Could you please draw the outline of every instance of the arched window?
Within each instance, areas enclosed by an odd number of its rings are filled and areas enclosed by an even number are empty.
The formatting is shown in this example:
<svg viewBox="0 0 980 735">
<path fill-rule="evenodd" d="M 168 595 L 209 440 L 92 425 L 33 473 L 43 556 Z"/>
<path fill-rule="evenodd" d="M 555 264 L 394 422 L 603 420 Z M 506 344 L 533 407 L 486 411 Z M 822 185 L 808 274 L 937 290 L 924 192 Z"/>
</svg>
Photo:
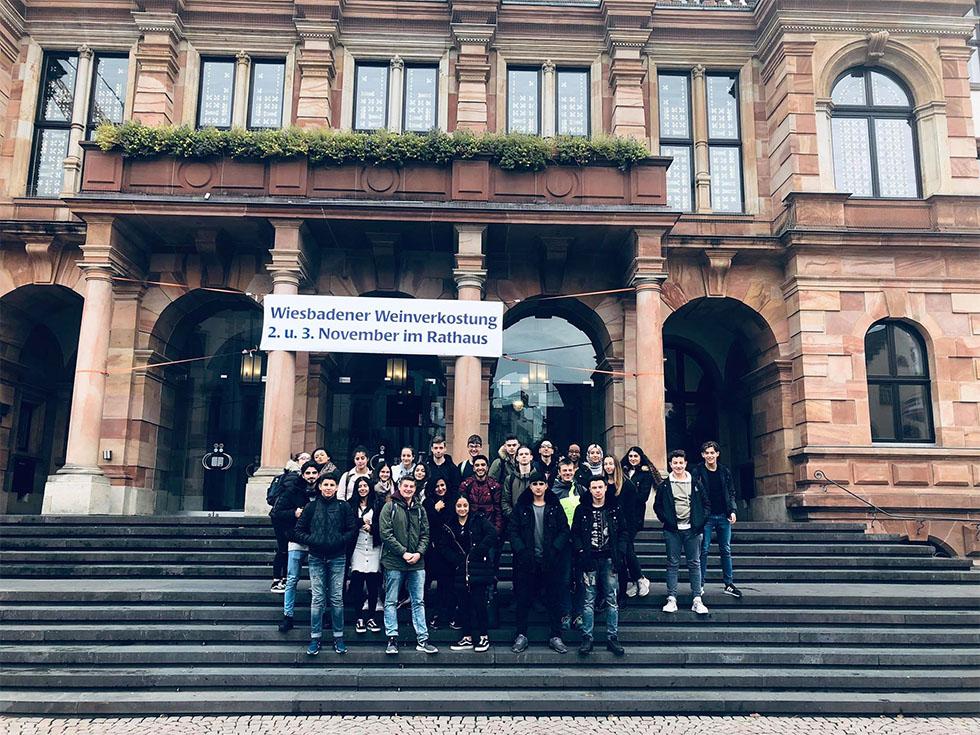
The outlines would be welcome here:
<svg viewBox="0 0 980 735">
<path fill-rule="evenodd" d="M 930 392 L 930 384 L 925 345 L 920 335 L 908 325 L 894 321 L 881 321 L 870 327 L 865 338 L 865 350 L 871 422 L 872 440 L 876 442 L 932 442 L 934 437 Z"/>
<path fill-rule="evenodd" d="M 848 71 L 837 80 L 832 91 L 832 131 L 836 190 L 862 197 L 889 198 L 915 198 L 920 194 L 911 96 L 901 82 L 883 71 L 860 68 Z"/>
</svg>

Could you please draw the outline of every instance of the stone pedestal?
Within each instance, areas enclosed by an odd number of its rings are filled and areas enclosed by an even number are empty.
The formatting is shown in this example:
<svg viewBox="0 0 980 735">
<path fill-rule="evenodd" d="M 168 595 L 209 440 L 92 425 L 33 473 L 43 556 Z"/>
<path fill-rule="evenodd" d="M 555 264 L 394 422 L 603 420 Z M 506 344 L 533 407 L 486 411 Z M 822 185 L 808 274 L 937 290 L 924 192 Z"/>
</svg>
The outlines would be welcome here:
<svg viewBox="0 0 980 735">
<path fill-rule="evenodd" d="M 112 501 L 111 495 L 112 489 L 109 480 L 101 470 L 96 467 L 85 467 L 74 465 L 66 465 L 56 474 L 49 477 L 45 486 L 42 513 L 48 515 L 106 514 L 110 512 Z"/>
</svg>

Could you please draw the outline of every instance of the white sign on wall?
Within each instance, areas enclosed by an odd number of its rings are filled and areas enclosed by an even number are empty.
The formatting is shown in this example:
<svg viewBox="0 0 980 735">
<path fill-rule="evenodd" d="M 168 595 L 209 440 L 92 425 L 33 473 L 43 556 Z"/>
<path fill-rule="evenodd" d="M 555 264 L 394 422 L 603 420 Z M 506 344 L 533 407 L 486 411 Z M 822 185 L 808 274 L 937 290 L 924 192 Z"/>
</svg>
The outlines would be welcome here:
<svg viewBox="0 0 980 735">
<path fill-rule="evenodd" d="M 458 356 L 498 357 L 502 354 L 503 306 L 501 302 L 269 294 L 263 300 L 264 314 L 261 350 L 351 353 L 382 353 Z"/>
</svg>

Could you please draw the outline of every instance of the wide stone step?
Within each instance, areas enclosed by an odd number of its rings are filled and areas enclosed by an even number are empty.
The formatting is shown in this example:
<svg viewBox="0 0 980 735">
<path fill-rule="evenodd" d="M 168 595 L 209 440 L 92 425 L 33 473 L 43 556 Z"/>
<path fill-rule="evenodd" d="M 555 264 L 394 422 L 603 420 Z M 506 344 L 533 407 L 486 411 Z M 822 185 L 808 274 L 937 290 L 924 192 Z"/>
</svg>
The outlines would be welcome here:
<svg viewBox="0 0 980 735">
<path fill-rule="evenodd" d="M 379 714 L 394 712 L 402 714 L 542 714 L 671 713 L 900 714 L 973 714 L 980 711 L 980 703 L 973 691 L 911 692 L 791 690 L 778 692 L 762 689 L 710 689 L 702 687 L 687 689 L 645 689 L 640 697 L 636 689 L 565 689 L 552 696 L 542 696 L 526 683 L 512 690 L 469 689 L 464 697 L 446 697 L 445 690 L 382 687 L 378 689 L 336 690 L 316 689 L 297 690 L 155 689 L 132 691 L 92 690 L 57 692 L 45 689 L 0 692 L 0 711 L 9 714 L 149 714 L 290 713 Z"/>
<path fill-rule="evenodd" d="M 908 691 L 915 690 L 956 691 L 980 687 L 980 671 L 933 668 L 907 669 L 901 668 L 868 670 L 833 667 L 699 667 L 600 665 L 571 653 L 564 656 L 553 655 L 552 664 L 534 668 L 534 687 L 540 691 L 593 688 L 598 690 L 691 688 L 730 689 L 764 688 L 778 691 L 791 689 Z M 320 689 L 338 691 L 354 689 L 379 689 L 391 685 L 395 662 L 365 667 L 341 658 L 325 647 L 318 658 L 302 667 L 253 666 L 140 668 L 126 667 L 71 668 L 7 667 L 0 674 L 0 689 L 54 689 L 58 690 L 180 688 Z M 487 667 L 487 655 L 470 653 L 473 669 L 467 685 L 484 689 L 512 689 L 529 675 L 526 667 L 504 664 Z M 432 689 L 458 689 L 458 666 L 444 666 L 434 660 L 432 665 L 397 670 L 398 687 Z"/>
<path fill-rule="evenodd" d="M 904 626 L 900 628 L 839 626 L 811 626 L 800 628 L 772 625 L 679 625 L 667 624 L 655 625 L 626 623 L 619 627 L 622 641 L 672 644 L 682 642 L 721 643 L 736 640 L 743 644 L 763 643 L 831 645 L 839 643 L 873 643 L 906 647 L 939 646 L 957 647 L 980 644 L 980 627 L 946 627 Z M 257 643 L 279 643 L 283 637 L 270 625 L 237 625 L 189 623 L 177 626 L 168 623 L 116 624 L 37 624 L 20 623 L 5 625 L 0 631 L 0 642 L 62 643 L 73 642 L 199 642 L 205 645 L 222 642 Z M 450 629 L 433 632 L 432 638 L 449 642 L 458 634 Z M 539 638 L 545 639 L 547 630 L 531 625 Z M 303 631 L 296 631 L 290 635 L 298 640 L 306 635 Z M 693 613 L 684 610 L 683 615 L 693 618 Z"/>
<path fill-rule="evenodd" d="M 870 670 L 880 667 L 933 668 L 963 669 L 980 667 L 980 650 L 975 646 L 926 649 L 839 644 L 829 648 L 800 644 L 757 646 L 725 642 L 721 644 L 707 643 L 679 643 L 672 645 L 631 644 L 626 661 L 630 666 L 830 666 L 855 667 Z M 162 643 L 121 645 L 103 644 L 52 644 L 42 646 L 0 643 L 0 664 L 42 667 L 73 666 L 132 666 L 139 667 L 217 665 L 301 667 L 322 665 L 321 659 L 312 660 L 305 654 L 306 638 L 264 645 L 216 644 L 207 645 Z M 492 638 L 493 646 L 486 654 L 451 651 L 444 645 L 436 659 L 417 652 L 407 638 L 403 638 L 403 649 L 396 662 L 400 671 L 406 667 L 457 666 L 465 668 L 495 665 L 554 666 L 557 655 L 545 646 L 543 638 L 533 638 L 529 648 L 523 655 L 510 652 L 511 632 Z M 392 665 L 392 658 L 384 653 L 385 640 L 382 635 L 366 634 L 366 640 L 360 642 L 348 634 L 346 640 L 350 649 L 344 660 L 345 665 Z M 588 661 L 594 663 L 613 663 L 619 660 L 599 645 Z M 579 666 L 578 656 L 567 656 L 560 659 L 562 666 Z M 568 644 L 575 644 L 579 639 L 569 636 Z"/>
</svg>

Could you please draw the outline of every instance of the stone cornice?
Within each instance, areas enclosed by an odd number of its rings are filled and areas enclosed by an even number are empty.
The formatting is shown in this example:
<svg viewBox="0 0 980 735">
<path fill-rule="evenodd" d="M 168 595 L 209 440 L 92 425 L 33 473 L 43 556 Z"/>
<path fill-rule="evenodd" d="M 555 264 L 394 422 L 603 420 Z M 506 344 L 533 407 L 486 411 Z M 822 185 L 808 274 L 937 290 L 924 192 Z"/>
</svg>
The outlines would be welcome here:
<svg viewBox="0 0 980 735">
<path fill-rule="evenodd" d="M 20 3 L 8 2 L 1 2 L 0 7 L 0 52 L 12 62 L 17 59 L 19 39 L 26 34 L 26 26 L 23 12 L 24 8 Z"/>
</svg>

